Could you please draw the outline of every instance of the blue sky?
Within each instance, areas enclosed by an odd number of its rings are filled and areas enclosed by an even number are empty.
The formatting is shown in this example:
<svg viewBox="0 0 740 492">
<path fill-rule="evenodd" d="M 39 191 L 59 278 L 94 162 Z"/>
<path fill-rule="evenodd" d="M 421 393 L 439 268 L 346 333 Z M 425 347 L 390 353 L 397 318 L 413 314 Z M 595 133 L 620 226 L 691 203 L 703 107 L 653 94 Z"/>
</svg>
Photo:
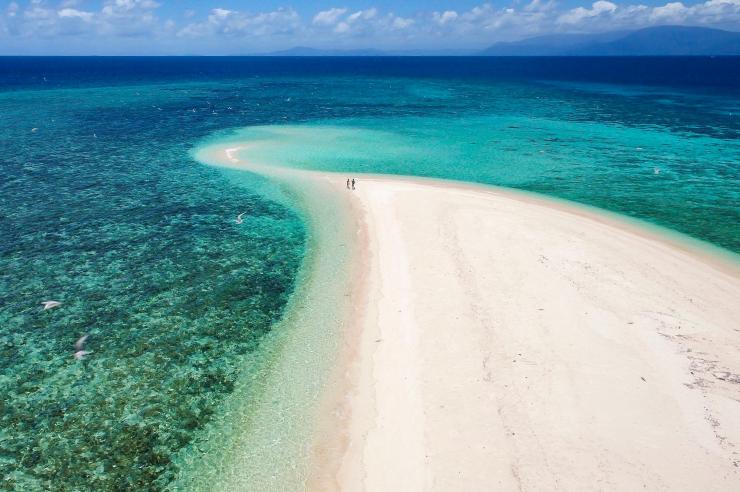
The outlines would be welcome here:
<svg viewBox="0 0 740 492">
<path fill-rule="evenodd" d="M 740 31 L 740 0 L 673 1 L 666 0 L 515 0 L 486 2 L 479 0 L 240 0 L 0 0 L 0 54 L 249 54 L 300 46 L 325 48 L 437 49 L 481 48 L 498 41 L 510 41 L 538 35 L 557 33 L 589 33 L 669 24 L 716 27 Z"/>
</svg>

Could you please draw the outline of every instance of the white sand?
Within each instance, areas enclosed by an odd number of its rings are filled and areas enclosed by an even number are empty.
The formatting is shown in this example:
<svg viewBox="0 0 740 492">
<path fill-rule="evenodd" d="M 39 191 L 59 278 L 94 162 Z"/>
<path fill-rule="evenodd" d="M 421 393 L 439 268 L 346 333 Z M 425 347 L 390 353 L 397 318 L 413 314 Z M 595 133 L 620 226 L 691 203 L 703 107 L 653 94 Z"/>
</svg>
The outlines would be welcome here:
<svg viewBox="0 0 740 492">
<path fill-rule="evenodd" d="M 740 280 L 731 266 L 724 271 L 666 243 L 576 213 L 492 191 L 400 179 L 361 178 L 352 197 L 360 202 L 367 235 L 368 287 L 361 321 L 362 333 L 357 359 L 348 376 L 354 384 L 344 403 L 349 409 L 343 423 L 343 454 L 337 467 L 317 471 L 335 474 L 334 485 L 343 490 L 395 491 L 430 490 L 740 490 L 740 351 Z"/>
<path fill-rule="evenodd" d="M 314 489 L 389 491 L 442 490 L 684 490 L 689 491 L 740 490 L 740 271 L 736 265 L 698 253 L 613 219 L 557 203 L 484 188 L 398 178 L 360 177 L 356 191 L 346 191 L 341 175 L 289 172 L 332 183 L 355 211 L 363 270 L 354 289 L 355 317 L 348 333 L 356 334 L 342 356 L 344 381 L 334 385 L 335 408 L 319 428 L 332 428 L 317 443 Z M 231 148 L 223 163 L 275 175 L 273 171 L 239 161 Z"/>
</svg>

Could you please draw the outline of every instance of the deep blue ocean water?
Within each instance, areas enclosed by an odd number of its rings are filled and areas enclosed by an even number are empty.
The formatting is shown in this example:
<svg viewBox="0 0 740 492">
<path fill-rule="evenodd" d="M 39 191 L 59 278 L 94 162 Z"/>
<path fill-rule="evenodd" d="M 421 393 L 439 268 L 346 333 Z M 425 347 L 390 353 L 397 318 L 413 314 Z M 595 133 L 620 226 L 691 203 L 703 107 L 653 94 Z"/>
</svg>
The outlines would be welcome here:
<svg viewBox="0 0 740 492">
<path fill-rule="evenodd" d="M 740 58 L 507 58 L 40 58 L 0 58 L 0 393 L 0 488 L 14 490 L 160 490 L 179 475 L 172 456 L 187 451 L 260 350 L 260 341 L 282 313 L 295 284 L 309 233 L 291 203 L 254 175 L 205 167 L 192 159 L 191 150 L 211 138 L 246 138 L 265 143 L 255 154 L 263 161 L 312 168 L 423 175 L 504 185 L 562 197 L 643 219 L 740 253 Z M 87 333 L 90 355 L 80 362 L 73 357 L 75 340 Z M 51 298 L 63 302 L 60 308 L 43 312 L 40 302 Z M 246 212 L 243 225 L 233 221 L 240 212 Z"/>
</svg>

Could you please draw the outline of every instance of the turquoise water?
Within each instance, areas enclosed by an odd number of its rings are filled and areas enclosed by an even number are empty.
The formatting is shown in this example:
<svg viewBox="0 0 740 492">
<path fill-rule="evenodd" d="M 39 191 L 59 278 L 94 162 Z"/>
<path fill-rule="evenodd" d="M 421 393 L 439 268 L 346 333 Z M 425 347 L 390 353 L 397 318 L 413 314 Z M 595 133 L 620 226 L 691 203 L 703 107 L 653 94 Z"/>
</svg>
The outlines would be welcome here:
<svg viewBox="0 0 740 492">
<path fill-rule="evenodd" d="M 172 105 L 192 106 L 205 91 L 183 92 L 170 87 L 70 90 L 0 94 L 0 132 L 4 135 L 0 275 L 0 380 L 0 464 L 1 488 L 23 490 L 131 490 L 160 489 L 172 480 L 177 471 L 171 460 L 211 418 L 247 368 L 261 340 L 281 314 L 293 287 L 304 249 L 305 226 L 293 210 L 263 195 L 270 187 L 253 176 L 216 170 L 191 161 L 188 153 L 193 141 L 209 132 L 209 121 L 184 125 L 182 115 L 172 115 Z M 80 362 L 73 357 L 75 340 L 89 333 L 86 349 L 93 353 Z M 51 299 L 62 302 L 59 308 L 43 312 L 40 302 Z M 245 211 L 244 224 L 236 225 L 234 218 Z M 171 111 L 165 119 L 153 103 Z"/>
<path fill-rule="evenodd" d="M 498 93 L 488 89 L 489 104 L 501 105 L 489 115 L 478 109 L 466 114 L 320 120 L 300 125 L 253 127 L 239 131 L 230 138 L 251 144 L 243 153 L 245 158 L 266 164 L 321 170 L 412 175 L 477 182 L 516 188 L 555 196 L 617 212 L 680 231 L 736 252 L 740 251 L 740 143 L 737 132 L 722 126 L 729 118 L 720 116 L 717 126 L 673 127 L 653 123 L 636 125 L 602 117 L 612 111 L 628 111 L 609 99 L 599 103 L 599 113 L 591 120 L 585 120 L 583 101 L 571 105 L 564 95 L 574 98 L 573 94 L 546 94 L 546 87 L 531 88 L 531 93 L 514 100 L 511 87 L 502 87 Z M 424 97 L 438 99 L 450 96 L 426 93 Z M 629 96 L 621 105 L 636 104 Z M 661 113 L 661 101 L 651 110 Z"/>
<path fill-rule="evenodd" d="M 274 341 L 290 334 L 296 324 L 276 324 L 286 312 L 311 246 L 312 231 L 295 199 L 273 184 L 252 174 L 202 165 L 192 157 L 197 148 L 219 141 L 251 141 L 247 156 L 267 164 L 342 171 L 409 174 L 481 182 L 540 192 L 615 211 L 673 229 L 740 253 L 740 100 L 734 91 L 710 87 L 613 85 L 600 80 L 552 81 L 547 75 L 511 80 L 496 74 L 462 76 L 451 64 L 448 76 L 381 73 L 383 61 L 321 62 L 321 67 L 269 70 L 261 65 L 235 75 L 232 61 L 208 61 L 210 71 L 201 72 L 197 60 L 184 73 L 144 71 L 136 60 L 116 60 L 108 75 L 74 66 L 62 74 L 59 67 L 1 71 L 0 100 L 0 377 L 0 487 L 11 490 L 159 490 L 187 484 L 203 462 L 219 473 L 225 459 L 241 467 L 238 447 L 252 438 L 227 439 L 237 422 L 246 434 L 272 435 L 270 427 L 299 429 L 294 408 L 278 396 L 260 410 L 261 417 L 230 420 L 227 414 L 249 414 L 275 380 L 262 375 L 275 360 L 290 357 L 298 374 L 302 354 L 276 350 Z M 302 454 L 277 452 L 258 464 L 267 477 L 296 466 Z M 86 359 L 73 358 L 75 340 L 89 333 Z M 312 349 L 330 363 L 330 341 Z M 41 311 L 41 300 L 62 301 L 58 309 Z M 236 215 L 245 212 L 243 224 L 235 224 Z M 324 371 L 311 365 L 307 373 Z"/>
</svg>

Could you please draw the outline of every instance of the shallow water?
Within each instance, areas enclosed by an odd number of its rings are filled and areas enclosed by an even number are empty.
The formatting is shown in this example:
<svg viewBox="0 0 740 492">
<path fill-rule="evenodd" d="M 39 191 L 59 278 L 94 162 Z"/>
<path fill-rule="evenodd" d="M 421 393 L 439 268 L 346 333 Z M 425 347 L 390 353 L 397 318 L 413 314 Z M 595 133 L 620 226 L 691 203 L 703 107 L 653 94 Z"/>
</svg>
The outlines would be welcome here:
<svg viewBox="0 0 740 492">
<path fill-rule="evenodd" d="M 190 143 L 209 131 L 203 124 L 183 125 L 171 107 L 191 106 L 198 94 L 183 96 L 170 88 L 63 91 L 0 95 L 0 110 L 11 118 L 3 119 L 0 131 L 7 138 L 2 157 L 2 235 L 0 239 L 0 389 L 4 396 L 0 409 L 0 471 L 4 488 L 27 490 L 83 488 L 94 490 L 162 488 L 176 475 L 171 455 L 190 443 L 193 435 L 208 422 L 225 396 L 230 394 L 261 340 L 281 314 L 293 286 L 304 249 L 304 225 L 292 210 L 257 193 L 264 186 L 257 177 L 205 167 L 188 158 Z M 83 362 L 73 358 L 75 340 L 89 333 L 86 349 L 92 352 Z M 61 307 L 42 312 L 41 300 L 60 300 Z M 171 111 L 166 119 L 151 105 L 153 101 Z M 246 212 L 243 225 L 233 221 L 239 212 Z"/>
<path fill-rule="evenodd" d="M 218 471 L 241 458 L 236 448 L 256 435 L 272 436 L 275 429 L 288 429 L 297 442 L 278 446 L 253 475 L 262 485 L 305 458 L 305 430 L 298 429 L 292 393 L 269 393 L 275 407 L 257 405 L 269 378 L 264 371 L 275 359 L 302 361 L 300 345 L 286 355 L 275 341 L 298 331 L 289 323 L 279 324 L 301 272 L 311 233 L 294 199 L 275 185 L 248 173 L 206 166 L 192 159 L 196 149 L 220 141 L 248 140 L 256 144 L 244 156 L 269 164 L 332 170 L 399 173 L 484 182 L 550 194 L 637 217 L 740 252 L 740 132 L 735 60 L 709 74 L 707 85 L 686 82 L 646 88 L 645 83 L 667 83 L 660 65 L 639 85 L 617 85 L 606 75 L 587 70 L 571 73 L 555 64 L 526 71 L 520 60 L 516 78 L 506 76 L 498 62 L 421 60 L 401 64 L 396 60 L 253 61 L 198 59 L 28 62 L 0 59 L 0 366 L 0 477 L 4 489 L 139 490 L 192 485 L 199 461 Z M 329 364 L 333 337 L 317 338 L 312 352 Z M 85 361 L 74 360 L 74 341 L 90 333 Z M 43 313 L 41 300 L 60 300 L 63 306 Z M 686 71 L 683 64 L 710 62 L 673 60 L 675 71 Z M 243 425 L 242 434 L 228 440 L 230 426 Z M 233 221 L 240 212 L 246 212 L 243 225 Z M 302 379 L 282 375 L 299 387 Z M 319 390 L 311 385 L 306 402 Z M 636 72 L 623 80 L 641 81 Z M 249 416 L 258 407 L 262 418 Z"/>
<path fill-rule="evenodd" d="M 582 101 L 572 104 L 575 94 L 548 93 L 548 86 L 530 87 L 528 91 L 507 87 L 485 88 L 489 99 L 478 104 L 493 106 L 462 114 L 411 116 L 322 120 L 298 126 L 253 127 L 240 132 L 235 138 L 251 144 L 242 156 L 261 163 L 323 170 L 414 175 L 485 183 L 544 193 L 614 211 L 685 233 L 740 253 L 740 138 L 736 128 L 726 125 L 729 117 L 713 117 L 714 107 L 693 102 L 692 111 L 704 110 L 703 123 L 681 120 L 680 126 L 657 121 L 634 121 L 633 112 L 644 111 L 633 99 L 595 102 L 597 111 Z M 658 101 L 652 120 L 672 120 Z"/>
</svg>

